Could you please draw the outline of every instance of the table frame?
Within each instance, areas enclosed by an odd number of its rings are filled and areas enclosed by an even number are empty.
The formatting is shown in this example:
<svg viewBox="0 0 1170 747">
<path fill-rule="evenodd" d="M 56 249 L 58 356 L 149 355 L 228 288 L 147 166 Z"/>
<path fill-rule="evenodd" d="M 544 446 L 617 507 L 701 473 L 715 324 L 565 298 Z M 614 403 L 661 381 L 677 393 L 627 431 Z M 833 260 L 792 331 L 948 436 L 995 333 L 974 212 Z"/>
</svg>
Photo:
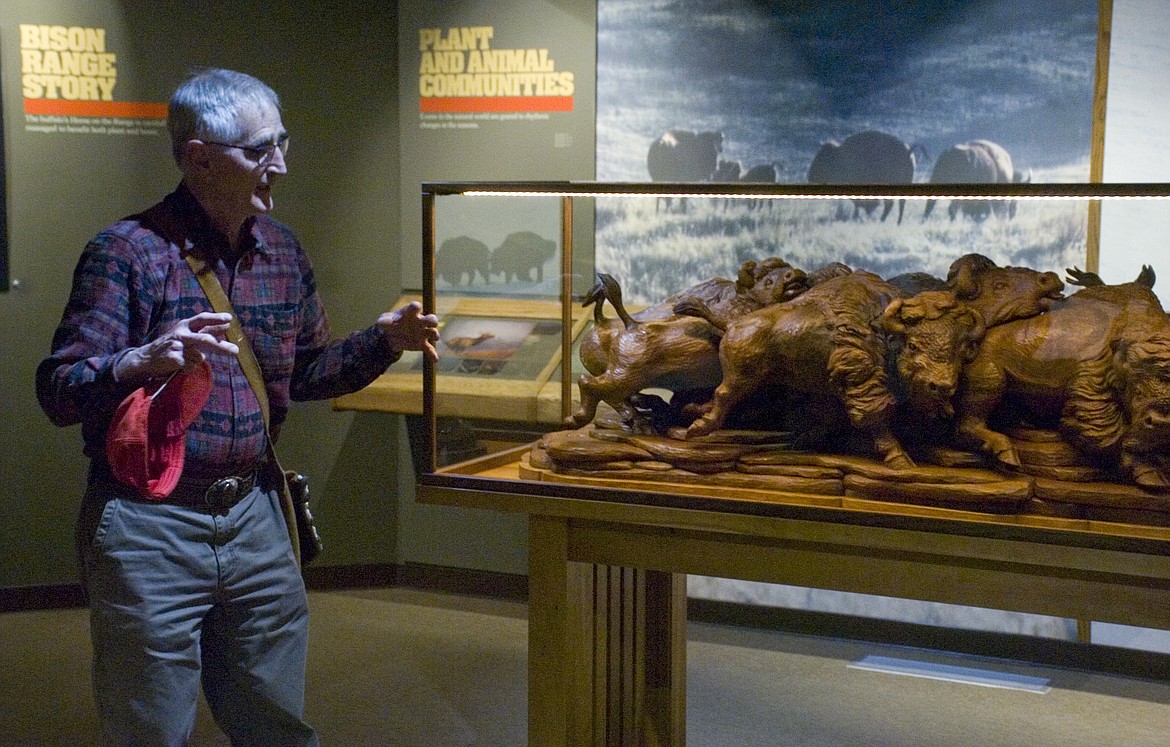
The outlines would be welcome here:
<svg viewBox="0 0 1170 747">
<path fill-rule="evenodd" d="M 420 475 L 419 502 L 528 514 L 529 518 L 529 739 L 530 745 L 685 745 L 686 575 L 694 574 L 950 603 L 1170 630 L 1170 543 L 1166 540 L 837 510 L 626 490 L 605 490 L 505 479 L 516 467 L 503 464 L 477 476 L 440 474 Z"/>
</svg>

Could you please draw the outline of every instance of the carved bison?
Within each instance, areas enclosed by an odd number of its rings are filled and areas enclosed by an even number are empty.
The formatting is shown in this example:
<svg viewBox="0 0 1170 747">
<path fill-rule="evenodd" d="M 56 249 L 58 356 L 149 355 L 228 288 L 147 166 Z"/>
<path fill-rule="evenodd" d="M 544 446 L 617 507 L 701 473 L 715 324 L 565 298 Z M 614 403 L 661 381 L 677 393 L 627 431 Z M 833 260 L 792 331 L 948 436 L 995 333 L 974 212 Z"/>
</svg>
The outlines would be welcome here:
<svg viewBox="0 0 1170 747">
<path fill-rule="evenodd" d="M 723 375 L 709 411 L 690 425 L 687 437 L 703 436 L 720 428 L 739 402 L 762 387 L 776 387 L 777 395 L 826 400 L 844 408 L 851 425 L 869 437 L 887 465 L 901 469 L 914 464 L 891 430 L 892 417 L 900 402 L 927 415 L 949 415 L 962 364 L 973 356 L 984 329 L 981 316 L 946 291 L 929 291 L 904 299 L 895 287 L 868 272 L 859 271 L 825 281 L 788 303 L 766 307 L 732 321 L 726 328 L 718 353 Z"/>
<path fill-rule="evenodd" d="M 949 290 L 980 313 L 986 326 L 993 326 L 1011 320 L 1037 315 L 1048 309 L 1052 302 L 1062 299 L 1064 285 L 1057 274 L 1019 267 L 1000 267 L 987 257 L 977 254 L 967 254 L 955 260 L 950 267 L 946 280 L 921 272 L 904 273 L 886 280 L 907 296 L 928 290 Z"/>
<path fill-rule="evenodd" d="M 647 157 L 647 166 L 651 181 L 658 182 L 706 182 L 712 180 L 719 164 L 719 157 L 722 150 L 723 134 L 717 131 L 696 132 L 691 130 L 673 129 L 667 131 L 650 145 Z M 669 197 L 665 199 L 666 210 L 670 209 Z"/>
<path fill-rule="evenodd" d="M 956 437 L 959 445 L 979 449 L 1008 466 L 1020 466 L 1019 456 L 1009 438 L 988 426 L 990 416 L 998 423 L 1024 419 L 1033 424 L 1057 427 L 1068 440 L 1089 455 L 1117 467 L 1140 486 L 1162 489 L 1170 487 L 1170 477 L 1165 460 L 1170 443 L 1170 322 L 1156 296 L 1144 284 L 1134 282 L 1116 286 L 1096 285 L 1080 290 L 1041 315 L 1004 324 L 989 330 L 977 356 L 965 369 L 963 390 L 957 400 Z"/>
<path fill-rule="evenodd" d="M 533 274 L 535 271 L 535 282 L 543 281 L 544 264 L 556 255 L 557 241 L 544 238 L 531 231 L 520 231 L 508 235 L 499 247 L 495 249 L 491 256 L 491 273 L 502 274 L 506 283 L 515 280 L 526 282 L 534 282 Z"/>
<path fill-rule="evenodd" d="M 946 287 L 980 313 L 988 327 L 1016 319 L 1031 317 L 1046 311 L 1053 303 L 1063 299 L 1064 284 L 1055 272 L 1042 272 L 1028 268 L 1008 266 L 1000 267 L 987 257 L 977 254 L 967 254 L 954 261 L 949 269 Z"/>
<path fill-rule="evenodd" d="M 463 285 L 466 277 L 466 284 L 470 285 L 478 277 L 485 283 L 490 282 L 491 260 L 491 252 L 487 245 L 480 241 L 467 236 L 459 236 L 444 241 L 435 252 L 435 266 L 438 277 L 452 285 Z"/>
<path fill-rule="evenodd" d="M 934 184 L 1025 183 L 1031 178 L 1014 169 L 1011 156 L 1001 145 L 987 140 L 976 140 L 952 146 L 940 154 L 934 166 L 930 180 Z M 948 208 L 949 217 L 953 221 L 961 208 L 963 214 L 977 221 L 983 220 L 993 213 L 999 218 L 1014 217 L 1016 210 L 1016 201 L 995 200 L 952 200 Z M 929 218 L 937 200 L 927 200 L 923 219 Z"/>
<path fill-rule="evenodd" d="M 580 406 L 564 425 L 576 428 L 591 422 L 601 401 L 611 404 L 631 429 L 644 432 L 652 430 L 630 399 L 646 388 L 657 387 L 676 392 L 711 389 L 719 382 L 718 355 L 720 331 L 701 319 L 673 314 L 673 305 L 680 297 L 698 297 L 732 318 L 767 305 L 788 300 L 805 289 L 805 274 L 782 260 L 773 257 L 758 263 L 750 260 L 742 264 L 736 281 L 719 278 L 709 280 L 631 316 L 622 306 L 620 288 L 612 277 L 599 273 L 599 283 L 585 299 L 585 305 L 594 304 L 595 326 L 581 339 L 580 358 L 589 373 L 579 378 Z M 601 315 L 602 300 L 609 300 L 621 318 L 608 320 Z"/>
<path fill-rule="evenodd" d="M 913 182 L 915 167 L 915 157 L 911 148 L 895 136 L 877 131 L 866 131 L 849 136 L 843 142 L 830 141 L 821 145 L 809 168 L 807 181 L 812 184 L 909 184 Z M 882 200 L 855 200 L 853 218 L 859 218 L 861 210 L 870 216 Z M 883 222 L 892 210 L 895 201 L 886 199 L 881 217 Z M 899 203 L 898 224 L 902 220 L 905 204 L 904 199 Z"/>
</svg>

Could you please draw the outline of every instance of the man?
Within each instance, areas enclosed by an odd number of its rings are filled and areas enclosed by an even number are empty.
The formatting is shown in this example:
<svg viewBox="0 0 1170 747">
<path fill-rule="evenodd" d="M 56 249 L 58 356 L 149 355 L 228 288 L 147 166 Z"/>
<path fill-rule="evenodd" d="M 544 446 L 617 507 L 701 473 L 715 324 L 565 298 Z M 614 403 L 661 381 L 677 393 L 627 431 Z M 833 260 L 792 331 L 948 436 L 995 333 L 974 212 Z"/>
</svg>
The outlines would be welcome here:
<svg viewBox="0 0 1170 747">
<path fill-rule="evenodd" d="M 91 609 L 94 687 L 105 744 L 170 745 L 185 743 L 193 728 L 200 683 L 218 723 L 235 744 L 316 745 L 316 733 L 302 720 L 308 615 L 305 590 L 280 507 L 279 488 L 263 469 L 268 441 L 259 405 L 236 357 L 240 349 L 226 338 L 230 315 L 214 312 L 185 257 L 187 252 L 208 263 L 226 292 L 263 371 L 274 433 L 285 418 L 290 401 L 329 398 L 360 389 L 379 375 L 406 350 L 421 350 L 436 360 L 437 320 L 414 304 L 381 315 L 372 327 L 333 341 L 308 258 L 290 229 L 272 219 L 273 186 L 285 173 L 289 142 L 275 92 L 254 77 L 224 69 L 199 70 L 176 90 L 169 103 L 168 126 L 182 183 L 159 206 L 109 225 L 86 246 L 75 272 L 72 291 L 48 356 L 37 370 L 37 398 L 51 419 L 62 426 L 80 422 L 91 467 L 78 531 Z M 116 479 L 106 456 L 106 434 L 118 404 L 141 386 L 153 392 L 210 365 L 210 393 L 186 430 L 181 477 L 171 493 L 159 498 Z"/>
</svg>

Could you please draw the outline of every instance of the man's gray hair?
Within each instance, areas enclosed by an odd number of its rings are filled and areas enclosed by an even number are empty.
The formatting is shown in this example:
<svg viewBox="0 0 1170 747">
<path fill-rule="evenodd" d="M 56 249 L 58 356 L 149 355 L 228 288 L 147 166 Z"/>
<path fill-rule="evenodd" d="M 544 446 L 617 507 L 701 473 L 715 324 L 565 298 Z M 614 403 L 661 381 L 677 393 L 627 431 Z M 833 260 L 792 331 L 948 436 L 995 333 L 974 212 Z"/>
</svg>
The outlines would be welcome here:
<svg viewBox="0 0 1170 747">
<path fill-rule="evenodd" d="M 271 87 L 251 75 L 219 68 L 205 68 L 196 71 L 176 89 L 169 102 L 167 124 L 175 160 L 182 167 L 182 147 L 188 140 L 197 139 L 233 143 L 244 135 L 241 119 L 246 112 L 261 112 L 270 106 L 280 111 L 279 97 Z"/>
</svg>

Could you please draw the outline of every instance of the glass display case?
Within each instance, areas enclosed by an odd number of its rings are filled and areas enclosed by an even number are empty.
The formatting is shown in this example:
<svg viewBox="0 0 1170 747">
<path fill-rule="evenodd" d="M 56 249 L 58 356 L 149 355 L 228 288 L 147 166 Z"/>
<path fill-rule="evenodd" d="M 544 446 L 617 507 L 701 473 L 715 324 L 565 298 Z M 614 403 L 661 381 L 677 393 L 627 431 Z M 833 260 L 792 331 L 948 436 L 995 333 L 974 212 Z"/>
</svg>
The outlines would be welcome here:
<svg viewBox="0 0 1170 747">
<path fill-rule="evenodd" d="M 1144 344 L 1160 336 L 1167 317 L 1152 293 L 1165 231 L 1170 184 L 1042 184 L 869 186 L 710 184 L 445 183 L 423 185 L 422 303 L 442 324 L 439 365 L 408 356 L 368 389 L 337 402 L 340 407 L 412 413 L 418 502 L 528 515 L 529 741 L 534 744 L 589 744 L 607 733 L 653 733 L 660 743 L 685 743 L 687 574 L 738 579 L 1049 615 L 1170 630 L 1170 491 L 1157 482 L 1167 461 L 1170 379 L 1157 353 L 1139 364 Z M 979 422 L 1009 439 L 1006 451 L 952 438 L 956 420 L 992 414 L 1000 404 L 967 398 L 986 350 L 1045 352 L 1013 372 L 1013 395 L 1033 404 L 1052 404 L 1037 385 L 1075 369 L 1075 396 L 1100 403 L 1128 395 L 1109 438 L 1079 424 L 1093 418 L 1092 407 L 1046 413 L 1037 406 L 1034 422 Z M 829 330 L 823 363 L 853 334 L 879 356 L 875 371 L 897 418 L 852 419 L 849 375 L 825 378 L 818 366 L 783 366 L 785 344 L 737 358 L 731 355 L 755 327 L 784 342 L 794 329 Z M 930 321 L 953 311 L 966 320 L 932 341 L 911 336 L 913 297 L 938 300 Z M 899 386 L 932 368 L 911 355 L 946 350 L 955 381 Z M 869 308 L 861 326 L 826 317 L 797 325 L 790 310 L 814 306 L 822 311 Z M 740 398 L 727 416 L 716 417 L 720 389 L 743 383 L 728 376 L 746 370 L 757 396 Z M 1083 370 L 1059 362 L 1095 344 L 1094 365 L 1129 360 L 1130 369 Z M 1099 257 L 1139 257 L 1131 277 L 1098 276 Z M 987 281 L 986 269 L 1023 268 L 1024 288 Z M 1041 330 L 1070 305 L 1077 310 L 1071 334 Z M 1080 461 L 1061 433 L 1096 445 L 1096 461 Z M 609 374 L 626 385 L 597 393 L 597 380 Z M 851 284 L 878 291 L 862 304 L 846 288 Z M 934 409 L 906 408 L 924 390 Z M 804 410 L 805 402 L 826 400 L 838 410 Z M 1072 295 L 1098 300 L 1078 308 Z"/>
<path fill-rule="evenodd" d="M 984 454 L 962 453 L 910 460 L 917 470 L 895 477 L 877 453 L 805 447 L 791 420 L 773 428 L 764 417 L 736 429 L 761 442 L 735 448 L 709 440 L 684 458 L 667 456 L 671 446 L 646 440 L 686 442 L 687 421 L 676 401 L 668 421 L 644 422 L 695 387 L 708 399 L 719 380 L 718 340 L 708 351 L 692 351 L 687 330 L 670 332 L 627 361 L 612 351 L 597 352 L 599 326 L 623 331 L 611 344 L 621 346 L 675 311 L 663 305 L 716 282 L 716 293 L 745 291 L 745 266 L 797 268 L 805 279 L 820 268 L 842 265 L 900 283 L 944 282 L 959 257 L 978 254 L 995 264 L 1055 273 L 1064 280 L 1063 297 L 1103 280 L 1093 274 L 1114 230 L 1124 235 L 1127 251 L 1135 249 L 1131 222 L 1108 213 L 1135 204 L 1166 210 L 1167 184 L 1046 184 L 857 186 L 720 184 L 446 183 L 424 185 L 423 304 L 442 319 L 441 361 L 433 367 L 416 355 L 406 357 L 370 388 L 342 401 L 339 406 L 421 413 L 420 484 L 494 489 L 594 495 L 739 510 L 824 515 L 856 524 L 913 521 L 932 530 L 965 531 L 1026 527 L 1070 535 L 1170 540 L 1170 492 L 1110 482 L 1102 470 L 1071 462 L 1063 471 L 1047 452 L 1013 469 Z M 581 411 L 582 340 L 593 347 L 593 367 L 619 366 L 627 381 Z M 583 444 L 622 442 L 627 445 L 559 462 L 547 458 L 547 442 L 564 442 L 562 434 L 606 428 L 601 437 Z M 1156 257 L 1158 236 L 1147 234 L 1145 256 Z M 727 463 L 755 464 L 747 476 Z M 758 386 L 770 398 L 783 383 Z M 1157 267 L 1147 277 L 1126 280 L 1154 284 Z M 477 456 L 451 465 L 452 454 Z M 682 345 L 682 362 L 666 360 Z M 630 464 L 629 452 L 651 452 Z M 790 289 L 788 300 L 808 287 Z"/>
</svg>

